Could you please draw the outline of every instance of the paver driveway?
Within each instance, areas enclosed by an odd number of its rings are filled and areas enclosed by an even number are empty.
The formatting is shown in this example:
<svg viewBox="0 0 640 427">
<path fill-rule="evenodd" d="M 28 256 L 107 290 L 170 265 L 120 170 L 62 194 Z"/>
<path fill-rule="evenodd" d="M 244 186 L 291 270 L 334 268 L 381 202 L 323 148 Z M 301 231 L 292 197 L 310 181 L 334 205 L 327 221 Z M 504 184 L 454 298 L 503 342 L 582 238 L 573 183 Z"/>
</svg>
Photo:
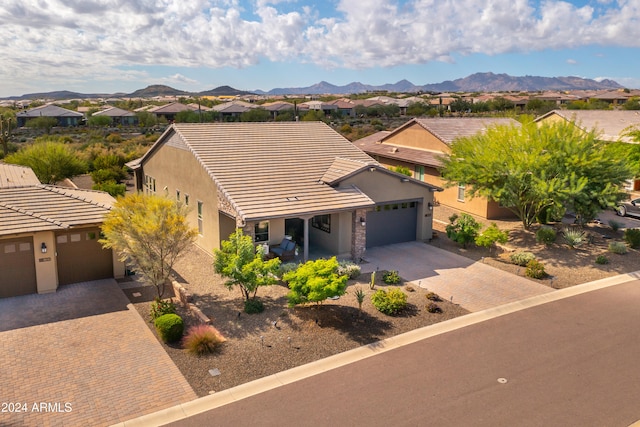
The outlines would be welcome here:
<svg viewBox="0 0 640 427">
<path fill-rule="evenodd" d="M 416 285 L 434 292 L 472 312 L 479 311 L 553 291 L 551 288 L 490 266 L 421 242 L 403 243 L 367 249 L 364 259 L 369 263 L 361 265 L 363 273 L 377 270 L 398 270 L 402 278 Z"/>
<path fill-rule="evenodd" d="M 63 286 L 56 293 L 0 299 L 0 402 L 15 404 L 2 407 L 13 412 L 0 412 L 0 425 L 33 426 L 93 426 L 108 425 L 195 399 L 196 395 L 115 282 L 113 279 Z M 27 410 L 17 414 L 16 409 Z"/>
</svg>

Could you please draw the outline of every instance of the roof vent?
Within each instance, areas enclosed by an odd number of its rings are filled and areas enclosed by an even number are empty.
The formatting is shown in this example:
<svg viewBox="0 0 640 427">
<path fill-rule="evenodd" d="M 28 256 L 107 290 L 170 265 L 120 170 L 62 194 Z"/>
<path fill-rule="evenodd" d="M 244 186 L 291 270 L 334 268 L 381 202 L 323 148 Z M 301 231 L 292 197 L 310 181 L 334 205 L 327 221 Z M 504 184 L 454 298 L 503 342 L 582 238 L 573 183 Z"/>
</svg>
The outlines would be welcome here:
<svg viewBox="0 0 640 427">
<path fill-rule="evenodd" d="M 395 153 L 399 151 L 399 148 L 397 147 L 393 147 L 391 150 L 392 153 Z"/>
<path fill-rule="evenodd" d="M 299 200 L 297 196 L 292 196 L 294 197 L 287 197 L 286 200 L 289 201 L 297 201 Z"/>
</svg>

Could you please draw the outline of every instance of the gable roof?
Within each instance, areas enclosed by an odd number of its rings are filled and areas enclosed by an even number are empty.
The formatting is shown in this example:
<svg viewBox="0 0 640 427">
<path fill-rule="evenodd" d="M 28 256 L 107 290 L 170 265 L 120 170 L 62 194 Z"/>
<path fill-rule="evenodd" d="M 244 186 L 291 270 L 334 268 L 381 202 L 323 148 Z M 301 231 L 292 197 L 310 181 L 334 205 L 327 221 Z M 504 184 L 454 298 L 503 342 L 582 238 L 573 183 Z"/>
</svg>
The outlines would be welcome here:
<svg viewBox="0 0 640 427">
<path fill-rule="evenodd" d="M 16 117 L 31 118 L 42 117 L 83 117 L 83 114 L 75 111 L 65 109 L 61 107 L 51 104 L 34 108 L 27 111 L 23 111 L 16 114 Z"/>
<path fill-rule="evenodd" d="M 115 107 L 109 107 L 109 108 L 93 113 L 92 116 L 98 116 L 119 117 L 128 117 L 135 116 L 135 113 L 122 109 Z"/>
<path fill-rule="evenodd" d="M 440 159 L 443 153 L 427 150 L 408 147 L 400 147 L 390 144 L 383 144 L 379 142 L 392 132 L 386 131 L 381 131 L 372 135 L 359 139 L 352 143 L 368 154 L 372 155 L 394 159 L 416 164 L 439 168 L 443 163 Z"/>
<path fill-rule="evenodd" d="M 101 223 L 109 209 L 114 199 L 109 196 L 110 200 L 105 197 L 105 203 L 99 203 L 87 198 L 82 190 L 74 190 L 76 193 L 71 193 L 64 189 L 48 185 L 34 185 L 25 187 L 0 188 L 0 215 L 3 219 L 0 223 L 0 235 L 6 235 L 39 231 L 67 229 L 76 226 Z"/>
<path fill-rule="evenodd" d="M 40 184 L 40 182 L 31 168 L 27 167 L 0 162 L 0 188 L 6 188 Z"/>
<path fill-rule="evenodd" d="M 321 181 L 330 185 L 344 177 L 353 173 L 367 166 L 376 164 L 374 160 L 367 162 L 359 160 L 354 160 L 340 157 L 336 157 L 333 162 L 329 167 L 321 178 Z"/>
<path fill-rule="evenodd" d="M 291 216 L 316 215 L 320 213 L 352 209 L 375 205 L 371 199 L 355 187 L 335 188 L 321 181 L 337 157 L 364 164 L 377 162 L 321 121 L 268 123 L 212 123 L 194 124 L 186 123 L 172 124 L 141 160 L 141 165 L 166 143 L 174 147 L 190 151 L 205 169 L 220 191 L 243 220 L 255 220 Z"/>
<path fill-rule="evenodd" d="M 601 132 L 600 139 L 607 141 L 617 141 L 632 142 L 631 138 L 622 136 L 623 131 L 631 126 L 640 126 L 640 111 L 628 110 L 554 110 L 535 119 L 536 123 L 555 115 L 565 120 L 574 123 L 581 129 L 587 131 L 595 130 Z"/>
</svg>

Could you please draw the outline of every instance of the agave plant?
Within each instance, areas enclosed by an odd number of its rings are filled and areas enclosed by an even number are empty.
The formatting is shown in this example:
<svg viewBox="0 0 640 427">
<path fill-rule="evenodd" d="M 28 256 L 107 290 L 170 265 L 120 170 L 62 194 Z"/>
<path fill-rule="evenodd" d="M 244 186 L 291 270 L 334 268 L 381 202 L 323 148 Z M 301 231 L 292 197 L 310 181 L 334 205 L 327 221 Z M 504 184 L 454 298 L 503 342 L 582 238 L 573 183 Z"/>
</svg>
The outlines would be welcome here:
<svg viewBox="0 0 640 427">
<path fill-rule="evenodd" d="M 565 228 L 563 232 L 563 237 L 566 243 L 573 249 L 575 249 L 587 242 L 587 233 L 583 230 L 576 228 Z"/>
</svg>

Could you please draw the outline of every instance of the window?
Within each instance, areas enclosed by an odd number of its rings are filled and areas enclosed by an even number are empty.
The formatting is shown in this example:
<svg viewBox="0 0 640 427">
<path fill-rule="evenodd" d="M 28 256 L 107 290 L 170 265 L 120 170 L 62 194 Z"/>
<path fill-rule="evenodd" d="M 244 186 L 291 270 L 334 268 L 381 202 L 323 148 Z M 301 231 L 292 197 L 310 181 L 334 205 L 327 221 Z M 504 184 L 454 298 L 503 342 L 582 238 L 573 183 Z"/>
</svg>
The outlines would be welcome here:
<svg viewBox="0 0 640 427">
<path fill-rule="evenodd" d="M 464 184 L 460 184 L 459 186 L 458 184 L 458 191 L 457 200 L 461 202 L 464 202 L 465 198 L 465 186 Z"/>
<path fill-rule="evenodd" d="M 422 181 L 424 181 L 424 166 L 418 165 L 416 165 L 415 168 L 415 176 L 414 174 L 415 179 Z"/>
<path fill-rule="evenodd" d="M 200 235 L 203 235 L 203 202 L 199 201 L 197 203 L 197 213 L 198 227 L 198 231 Z"/>
<path fill-rule="evenodd" d="M 156 179 L 148 175 L 145 175 L 145 193 L 148 194 L 155 194 L 156 190 Z"/>
<path fill-rule="evenodd" d="M 261 221 L 256 223 L 255 224 L 254 228 L 255 234 L 255 242 L 269 242 L 269 221 Z"/>
<path fill-rule="evenodd" d="M 179 203 L 180 199 L 180 190 L 177 189 L 176 192 L 176 199 Z"/>
<path fill-rule="evenodd" d="M 314 216 L 311 220 L 311 223 L 312 227 L 319 229 L 325 232 L 330 233 L 331 231 L 331 215 L 316 215 L 318 216 Z"/>
<path fill-rule="evenodd" d="M 187 194 L 185 194 L 185 202 L 184 202 L 187 207 L 189 204 L 189 195 Z"/>
</svg>

